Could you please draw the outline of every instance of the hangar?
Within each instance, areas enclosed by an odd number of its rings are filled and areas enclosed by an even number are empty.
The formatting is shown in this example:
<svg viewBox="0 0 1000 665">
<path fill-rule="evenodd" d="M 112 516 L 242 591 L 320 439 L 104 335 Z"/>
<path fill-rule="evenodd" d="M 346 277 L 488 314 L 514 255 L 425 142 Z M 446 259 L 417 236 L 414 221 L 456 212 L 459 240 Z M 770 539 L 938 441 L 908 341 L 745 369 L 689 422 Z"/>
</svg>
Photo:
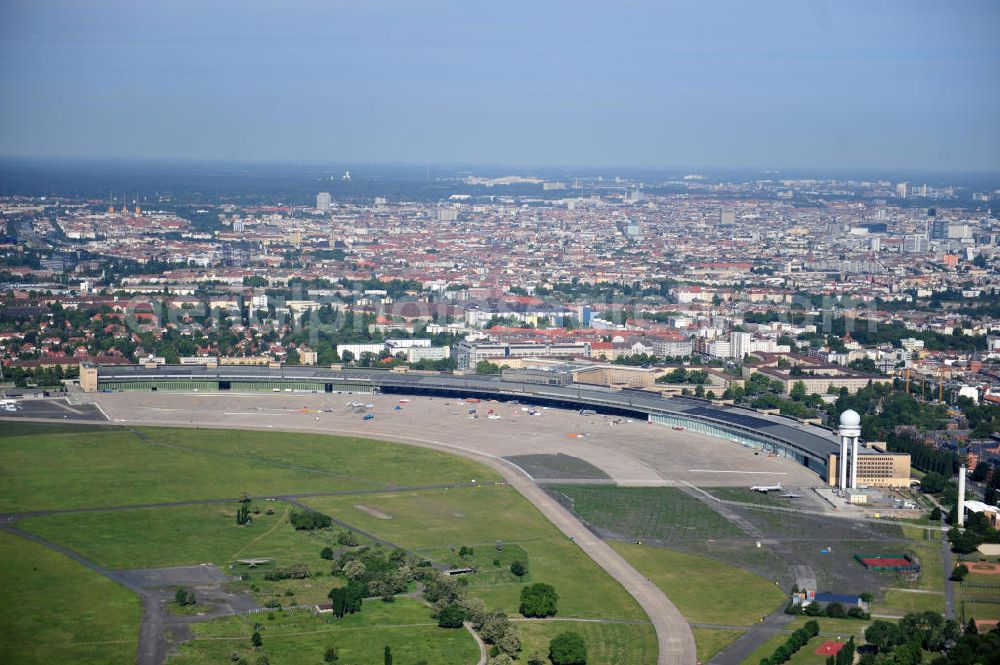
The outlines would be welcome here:
<svg viewBox="0 0 1000 665">
<path fill-rule="evenodd" d="M 685 397 L 668 397 L 638 389 L 615 390 L 605 387 L 579 384 L 547 385 L 516 380 L 515 376 L 495 376 L 405 372 L 370 369 L 338 369 L 309 366 L 246 366 L 168 365 L 152 367 L 140 366 L 105 366 L 83 365 L 81 369 L 81 385 L 86 392 L 131 390 L 269 392 L 368 393 L 378 392 L 423 395 L 487 397 L 502 400 L 517 400 L 541 405 L 588 409 L 642 419 L 677 428 L 682 428 L 725 439 L 775 455 L 793 459 L 822 476 L 826 477 L 828 456 L 838 450 L 837 440 L 831 431 L 781 416 L 761 413 L 740 407 L 716 405 L 709 401 Z"/>
</svg>

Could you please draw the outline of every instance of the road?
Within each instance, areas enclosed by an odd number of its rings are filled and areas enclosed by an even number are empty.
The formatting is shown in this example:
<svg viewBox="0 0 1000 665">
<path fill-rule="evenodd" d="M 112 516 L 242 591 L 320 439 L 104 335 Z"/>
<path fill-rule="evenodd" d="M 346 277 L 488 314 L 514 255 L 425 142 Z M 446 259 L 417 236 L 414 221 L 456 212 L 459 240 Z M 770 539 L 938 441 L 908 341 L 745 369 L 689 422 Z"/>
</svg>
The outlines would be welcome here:
<svg viewBox="0 0 1000 665">
<path fill-rule="evenodd" d="M 644 610 L 653 625 L 658 641 L 658 654 L 657 665 L 692 665 L 698 662 L 693 634 L 689 624 L 676 607 L 656 585 L 642 575 L 623 558 L 531 480 L 520 468 L 501 457 L 463 446 L 398 434 L 387 436 L 379 434 L 381 438 L 458 455 L 483 463 L 501 474 L 505 481 L 531 503 L 564 534 L 575 542 L 577 546 L 614 579 L 619 582 Z M 212 422 L 195 422 L 185 425 L 166 415 L 163 419 L 145 420 L 144 424 L 174 427 L 193 425 L 202 428 L 232 429 Z M 310 431 L 316 433 L 371 437 L 371 430 L 352 430 L 338 428 L 334 433 L 327 427 L 299 426 L 292 431 Z M 279 426 L 244 428 L 271 432 L 280 431 Z M 63 419 L 58 422 L 73 422 L 73 419 Z M 92 425 L 95 421 L 80 421 Z"/>
</svg>

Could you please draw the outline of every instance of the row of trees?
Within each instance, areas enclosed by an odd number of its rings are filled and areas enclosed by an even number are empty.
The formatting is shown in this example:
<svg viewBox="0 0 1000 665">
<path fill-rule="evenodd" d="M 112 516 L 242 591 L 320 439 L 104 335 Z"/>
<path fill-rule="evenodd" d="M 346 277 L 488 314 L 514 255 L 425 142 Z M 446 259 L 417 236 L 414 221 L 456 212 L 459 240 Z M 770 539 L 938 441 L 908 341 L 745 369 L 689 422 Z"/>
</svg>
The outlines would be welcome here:
<svg viewBox="0 0 1000 665">
<path fill-rule="evenodd" d="M 810 620 L 802 627 L 793 632 L 791 636 L 787 639 L 785 643 L 776 648 L 771 656 L 761 659 L 760 665 L 780 665 L 788 660 L 811 639 L 819 633 L 819 626 L 818 622 L 814 620 Z"/>
</svg>

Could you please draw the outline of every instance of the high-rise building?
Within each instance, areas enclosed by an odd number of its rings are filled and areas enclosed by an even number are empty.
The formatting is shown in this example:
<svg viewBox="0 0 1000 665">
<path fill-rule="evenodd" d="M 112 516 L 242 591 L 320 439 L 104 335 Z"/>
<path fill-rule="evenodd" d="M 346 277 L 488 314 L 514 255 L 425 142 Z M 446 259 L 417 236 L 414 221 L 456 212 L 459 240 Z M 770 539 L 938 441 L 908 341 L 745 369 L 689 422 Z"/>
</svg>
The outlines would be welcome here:
<svg viewBox="0 0 1000 665">
<path fill-rule="evenodd" d="M 948 232 L 949 224 L 944 218 L 935 217 L 930 220 L 930 238 L 933 240 L 944 240 L 948 238 Z"/>
<path fill-rule="evenodd" d="M 458 210 L 453 207 L 439 207 L 437 210 L 437 221 L 456 221 L 458 216 Z"/>
<path fill-rule="evenodd" d="M 909 184 L 906 182 L 901 182 L 896 185 L 896 196 L 900 198 L 906 198 L 908 194 L 909 190 Z"/>
<path fill-rule="evenodd" d="M 332 201 L 331 195 L 327 192 L 320 192 L 316 198 L 316 210 L 324 213 L 329 211 Z"/>
<path fill-rule="evenodd" d="M 924 252 L 928 251 L 929 247 L 928 239 L 925 234 L 913 234 L 909 235 L 904 235 L 903 252 L 909 253 Z"/>
<path fill-rule="evenodd" d="M 752 334 L 748 332 L 741 332 L 737 331 L 732 333 L 730 339 L 731 353 L 734 358 L 741 359 L 751 350 Z"/>
</svg>

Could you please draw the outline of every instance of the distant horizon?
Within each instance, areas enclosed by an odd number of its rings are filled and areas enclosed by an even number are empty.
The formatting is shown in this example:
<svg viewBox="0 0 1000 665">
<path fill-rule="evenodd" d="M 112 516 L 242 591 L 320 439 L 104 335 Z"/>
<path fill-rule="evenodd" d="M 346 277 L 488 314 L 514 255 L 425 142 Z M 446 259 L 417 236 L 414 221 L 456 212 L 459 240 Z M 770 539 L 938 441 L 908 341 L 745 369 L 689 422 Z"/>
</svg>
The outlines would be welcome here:
<svg viewBox="0 0 1000 665">
<path fill-rule="evenodd" d="M 856 167 L 808 165 L 776 166 L 772 165 L 748 166 L 666 164 L 662 165 L 624 164 L 602 164 L 582 165 L 551 163 L 451 162 L 423 162 L 399 160 L 371 160 L 357 159 L 327 160 L 311 158 L 266 158 L 160 157 L 105 156 L 95 155 L 28 156 L 0 154 L 0 165 L 17 163 L 54 166 L 67 166 L 93 164 L 180 167 L 203 167 L 208 166 L 231 167 L 295 167 L 340 170 L 351 170 L 353 175 L 364 177 L 364 172 L 353 172 L 357 168 L 419 169 L 504 171 L 508 175 L 520 175 L 532 171 L 570 171 L 581 177 L 614 175 L 612 171 L 710 176 L 759 174 L 765 176 L 780 176 L 793 174 L 798 178 L 850 179 L 867 180 L 878 178 L 891 180 L 908 176 L 953 176 L 1000 177 L 1000 168 L 964 169 L 860 166 Z"/>
<path fill-rule="evenodd" d="M 0 153 L 14 157 L 101 157 L 194 161 L 535 165 L 541 168 L 709 168 L 731 170 L 1000 172 L 1000 40 L 1000 3 L 990 0 L 941 3 L 928 0 L 845 1 L 787 0 L 751 4 L 730 0 L 667 3 L 641 0 L 530 3 L 514 0 L 500 7 L 452 0 L 274 3 L 267 0 L 177 0 L 171 2 L 38 0 L 0 3 Z"/>
</svg>

